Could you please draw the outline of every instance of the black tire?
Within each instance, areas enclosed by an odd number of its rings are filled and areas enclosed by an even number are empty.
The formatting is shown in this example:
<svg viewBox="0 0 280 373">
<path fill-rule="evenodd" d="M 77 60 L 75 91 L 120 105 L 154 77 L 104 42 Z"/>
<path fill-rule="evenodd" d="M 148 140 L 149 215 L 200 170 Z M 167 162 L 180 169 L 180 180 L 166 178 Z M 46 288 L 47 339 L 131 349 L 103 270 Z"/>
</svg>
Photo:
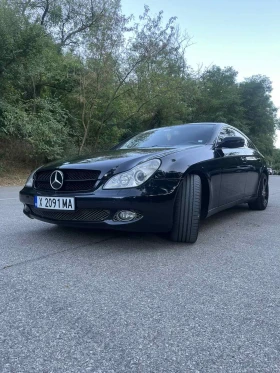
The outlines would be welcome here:
<svg viewBox="0 0 280 373">
<path fill-rule="evenodd" d="M 201 178 L 197 175 L 188 175 L 181 183 L 176 197 L 174 209 L 174 215 L 173 226 L 170 235 L 171 240 L 176 242 L 193 243 L 197 241 L 199 227 L 201 206 Z"/>
<path fill-rule="evenodd" d="M 268 204 L 269 194 L 269 190 L 268 177 L 264 174 L 262 174 L 260 180 L 260 182 L 258 192 L 258 196 L 255 200 L 248 202 L 249 208 L 253 210 L 265 210 Z"/>
</svg>

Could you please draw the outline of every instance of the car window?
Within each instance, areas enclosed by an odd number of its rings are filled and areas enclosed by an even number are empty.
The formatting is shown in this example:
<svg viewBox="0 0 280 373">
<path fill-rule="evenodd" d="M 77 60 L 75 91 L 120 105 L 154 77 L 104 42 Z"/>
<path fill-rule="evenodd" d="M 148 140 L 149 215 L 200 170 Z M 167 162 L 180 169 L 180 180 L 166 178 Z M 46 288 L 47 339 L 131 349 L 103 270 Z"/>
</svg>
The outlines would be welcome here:
<svg viewBox="0 0 280 373">
<path fill-rule="evenodd" d="M 143 148 L 156 147 L 177 146 L 181 146 L 191 144 L 196 144 L 200 145 L 208 143 L 211 139 L 214 131 L 215 125 L 205 124 L 190 124 L 186 125 L 182 125 L 169 127 L 160 128 L 147 131 L 139 134 L 133 137 L 126 142 L 121 144 L 117 149 Z"/>
</svg>

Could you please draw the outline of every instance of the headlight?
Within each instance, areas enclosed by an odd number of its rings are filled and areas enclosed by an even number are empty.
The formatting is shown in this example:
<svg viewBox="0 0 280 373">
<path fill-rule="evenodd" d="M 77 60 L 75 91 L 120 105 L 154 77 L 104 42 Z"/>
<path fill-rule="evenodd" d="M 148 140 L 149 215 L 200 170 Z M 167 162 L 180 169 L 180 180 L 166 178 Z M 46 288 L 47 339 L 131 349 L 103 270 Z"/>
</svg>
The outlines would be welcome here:
<svg viewBox="0 0 280 373">
<path fill-rule="evenodd" d="M 149 161 L 144 162 L 128 171 L 119 174 L 114 176 L 110 179 L 107 182 L 103 187 L 103 189 L 112 189 L 129 188 L 136 187 L 142 184 L 150 178 L 156 171 L 160 167 L 161 161 L 158 159 L 154 159 Z"/>
<path fill-rule="evenodd" d="M 32 188 L 33 186 L 34 179 L 34 175 L 36 171 L 35 171 L 31 173 L 27 180 L 25 184 L 25 187 L 29 187 Z"/>
<path fill-rule="evenodd" d="M 33 187 L 34 177 L 35 173 L 43 166 L 41 166 L 39 167 L 32 172 L 28 178 L 25 184 L 25 187 L 31 187 L 31 188 Z"/>
</svg>

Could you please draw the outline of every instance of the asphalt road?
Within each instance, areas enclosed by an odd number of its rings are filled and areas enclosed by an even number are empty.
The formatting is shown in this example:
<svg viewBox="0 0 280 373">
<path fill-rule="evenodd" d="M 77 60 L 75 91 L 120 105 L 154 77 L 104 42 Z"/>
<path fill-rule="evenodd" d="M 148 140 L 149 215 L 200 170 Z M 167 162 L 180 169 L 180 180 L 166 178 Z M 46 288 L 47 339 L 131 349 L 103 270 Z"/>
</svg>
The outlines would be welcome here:
<svg viewBox="0 0 280 373">
<path fill-rule="evenodd" d="M 0 372 L 33 373 L 72 372 L 76 373 L 167 372 L 211 372 L 215 373 L 262 372 L 280 372 L 280 176 L 270 178 L 271 193 L 269 207 L 264 212 L 253 212 L 243 205 L 212 217 L 202 223 L 199 238 L 195 245 L 174 244 L 159 235 L 104 232 L 93 232 L 82 230 L 61 228 L 26 218 L 22 213 L 22 207 L 17 198 L 19 187 L 0 187 Z"/>
</svg>

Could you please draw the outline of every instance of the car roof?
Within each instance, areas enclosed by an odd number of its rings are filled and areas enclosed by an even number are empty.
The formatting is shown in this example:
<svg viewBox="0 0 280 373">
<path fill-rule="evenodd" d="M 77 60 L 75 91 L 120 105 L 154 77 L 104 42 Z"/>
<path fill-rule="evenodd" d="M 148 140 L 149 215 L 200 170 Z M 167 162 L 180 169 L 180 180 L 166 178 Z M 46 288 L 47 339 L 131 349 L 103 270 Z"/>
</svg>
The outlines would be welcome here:
<svg viewBox="0 0 280 373">
<path fill-rule="evenodd" d="M 212 125 L 219 127 L 219 128 L 225 125 L 229 125 L 228 124 L 219 122 L 195 122 L 191 123 L 186 123 L 170 125 L 171 126 L 158 127 L 144 132 L 146 132 L 151 131 L 157 129 L 166 129 L 176 127 L 186 126 L 191 125 Z"/>
<path fill-rule="evenodd" d="M 226 125 L 227 127 L 229 124 L 221 122 L 195 122 L 193 123 L 188 123 L 183 125 L 208 125 L 217 126 L 215 127 L 220 128 Z"/>
<path fill-rule="evenodd" d="M 172 125 L 173 126 L 159 127 L 158 129 L 165 129 L 176 127 L 186 126 L 191 125 L 210 125 L 215 127 L 214 129 L 212 139 L 211 137 L 211 141 L 212 143 L 223 126 L 230 126 L 230 125 L 225 123 L 219 122 L 195 122 L 193 123 L 188 123 Z"/>
<path fill-rule="evenodd" d="M 194 124 L 194 125 L 198 124 L 209 125 L 224 125 L 227 123 L 215 122 L 194 122 L 190 123 L 187 123 L 182 125 Z"/>
</svg>

